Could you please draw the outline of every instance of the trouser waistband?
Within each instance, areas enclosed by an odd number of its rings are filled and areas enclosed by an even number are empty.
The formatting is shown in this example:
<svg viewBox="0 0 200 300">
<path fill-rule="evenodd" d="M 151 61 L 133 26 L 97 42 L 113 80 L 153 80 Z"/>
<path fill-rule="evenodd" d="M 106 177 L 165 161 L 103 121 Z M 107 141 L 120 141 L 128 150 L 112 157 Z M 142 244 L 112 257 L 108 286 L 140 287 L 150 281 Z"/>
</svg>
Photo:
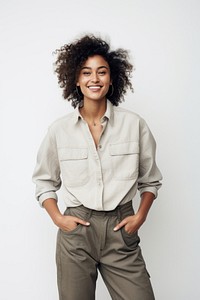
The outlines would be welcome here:
<svg viewBox="0 0 200 300">
<path fill-rule="evenodd" d="M 91 216 L 91 215 L 102 216 L 119 216 L 129 214 L 131 210 L 134 214 L 132 203 L 132 200 L 124 204 L 117 206 L 114 210 L 106 211 L 99 211 L 87 208 L 82 205 L 77 207 L 71 208 L 69 209 L 76 209 L 76 208 L 83 211 L 87 213 Z"/>
</svg>

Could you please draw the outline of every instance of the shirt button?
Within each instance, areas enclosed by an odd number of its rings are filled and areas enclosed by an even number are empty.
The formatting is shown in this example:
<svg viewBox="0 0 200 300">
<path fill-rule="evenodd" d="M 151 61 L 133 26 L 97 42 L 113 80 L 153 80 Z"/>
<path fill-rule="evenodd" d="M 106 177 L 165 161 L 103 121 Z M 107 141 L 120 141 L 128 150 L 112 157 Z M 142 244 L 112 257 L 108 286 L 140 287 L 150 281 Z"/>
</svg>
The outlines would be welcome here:
<svg viewBox="0 0 200 300">
<path fill-rule="evenodd" d="M 102 147 L 102 145 L 99 145 L 99 149 L 103 148 Z"/>
</svg>

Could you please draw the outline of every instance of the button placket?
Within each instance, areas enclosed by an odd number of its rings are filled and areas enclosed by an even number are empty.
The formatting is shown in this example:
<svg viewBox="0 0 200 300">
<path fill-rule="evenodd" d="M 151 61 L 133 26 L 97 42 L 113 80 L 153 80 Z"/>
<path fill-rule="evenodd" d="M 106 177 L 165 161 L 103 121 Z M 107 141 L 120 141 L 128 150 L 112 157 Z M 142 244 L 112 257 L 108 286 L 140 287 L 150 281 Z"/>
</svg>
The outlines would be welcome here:
<svg viewBox="0 0 200 300">
<path fill-rule="evenodd" d="M 96 196 L 95 198 L 96 206 L 99 210 L 103 209 L 103 205 L 102 201 L 103 201 L 102 197 L 103 193 L 103 179 L 102 174 L 100 154 L 102 149 L 102 144 L 100 144 L 96 147 L 91 133 L 87 123 L 85 121 L 84 131 L 88 141 L 89 148 L 95 160 L 96 168 L 96 179 L 95 177 L 96 183 Z M 102 133 L 104 131 L 104 127 L 103 129 Z"/>
</svg>

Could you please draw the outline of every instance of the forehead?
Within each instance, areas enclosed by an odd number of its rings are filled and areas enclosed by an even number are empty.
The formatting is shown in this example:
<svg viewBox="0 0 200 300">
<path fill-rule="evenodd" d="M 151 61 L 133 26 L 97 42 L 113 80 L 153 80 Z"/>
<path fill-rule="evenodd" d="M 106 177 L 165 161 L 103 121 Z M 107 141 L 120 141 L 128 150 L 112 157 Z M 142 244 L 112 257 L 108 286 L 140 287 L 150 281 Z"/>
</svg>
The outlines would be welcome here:
<svg viewBox="0 0 200 300">
<path fill-rule="evenodd" d="M 96 55 L 88 57 L 86 61 L 83 63 L 82 67 L 86 67 L 93 68 L 98 67 L 102 66 L 101 67 L 105 66 L 105 67 L 109 68 L 109 65 L 107 61 L 100 55 Z"/>
</svg>

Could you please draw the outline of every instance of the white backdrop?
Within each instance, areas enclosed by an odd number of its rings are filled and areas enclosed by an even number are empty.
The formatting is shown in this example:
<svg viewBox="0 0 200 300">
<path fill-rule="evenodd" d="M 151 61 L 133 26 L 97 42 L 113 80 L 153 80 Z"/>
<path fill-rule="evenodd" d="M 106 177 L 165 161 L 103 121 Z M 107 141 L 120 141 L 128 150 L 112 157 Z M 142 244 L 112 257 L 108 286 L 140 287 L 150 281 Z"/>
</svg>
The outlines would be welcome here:
<svg viewBox="0 0 200 300">
<path fill-rule="evenodd" d="M 199 16 L 200 4 L 199 0 L 108 0 L 95 1 L 41 0 L 28 1 L 0 0 L 0 107 L 1 153 L 0 158 L 1 174 L 0 251 L 0 299 L 5 300 L 17 299 L 24 300 L 57 300 L 56 271 L 54 260 L 56 234 L 57 230 L 44 210 L 39 207 L 34 197 L 34 187 L 31 178 L 39 145 L 50 123 L 56 119 L 72 110 L 70 104 L 62 100 L 62 93 L 57 84 L 57 79 L 53 71 L 53 51 L 83 33 L 100 33 L 103 38 L 109 36 L 113 46 L 130 49 L 136 69 L 133 79 L 135 94 L 128 93 L 126 101 L 123 106 L 140 114 L 146 119 L 157 141 L 158 148 L 157 161 L 164 177 L 163 186 L 144 226 L 140 231 L 142 240 L 141 244 L 148 268 L 150 272 L 157 300 L 200 300 L 199 270 L 200 266 L 199 256 L 200 250 L 199 232 L 200 226 L 200 200 L 198 194 L 199 181 L 198 175 L 200 166 L 199 153 L 199 96 L 199 86 L 200 20 Z M 97 287 L 97 300 L 109 300 L 110 298 L 99 276 Z"/>
</svg>

